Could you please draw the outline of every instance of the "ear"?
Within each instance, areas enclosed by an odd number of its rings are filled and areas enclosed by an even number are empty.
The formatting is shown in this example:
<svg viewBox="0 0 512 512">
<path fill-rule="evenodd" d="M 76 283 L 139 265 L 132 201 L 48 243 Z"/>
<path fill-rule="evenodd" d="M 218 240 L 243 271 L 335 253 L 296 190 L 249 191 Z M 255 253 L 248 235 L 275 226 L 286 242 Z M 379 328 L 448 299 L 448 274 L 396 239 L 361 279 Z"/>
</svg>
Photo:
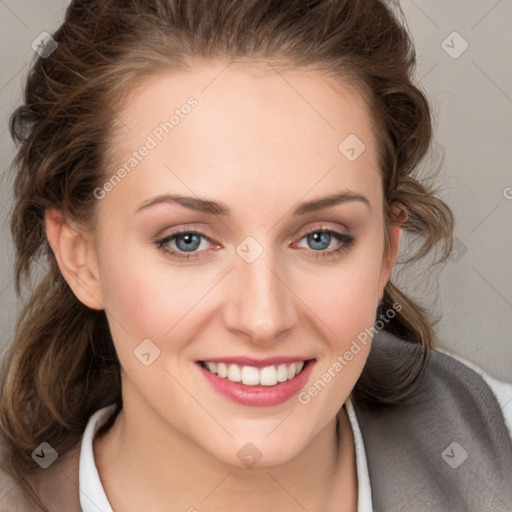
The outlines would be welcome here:
<svg viewBox="0 0 512 512">
<path fill-rule="evenodd" d="M 78 299 L 85 305 L 93 309 L 99 310 L 103 309 L 103 300 L 99 278 L 97 259 L 91 233 L 80 231 L 72 227 L 64 218 L 62 211 L 55 209 L 49 209 L 45 213 L 46 234 L 60 270 L 64 278 Z"/>
<path fill-rule="evenodd" d="M 392 271 L 395 264 L 398 251 L 403 230 L 403 224 L 407 221 L 408 215 L 407 208 L 401 203 L 397 202 L 392 204 L 392 214 L 393 224 L 389 226 L 389 245 L 387 253 L 384 255 L 380 278 L 380 288 L 383 292 L 385 286 L 391 277 Z"/>
</svg>

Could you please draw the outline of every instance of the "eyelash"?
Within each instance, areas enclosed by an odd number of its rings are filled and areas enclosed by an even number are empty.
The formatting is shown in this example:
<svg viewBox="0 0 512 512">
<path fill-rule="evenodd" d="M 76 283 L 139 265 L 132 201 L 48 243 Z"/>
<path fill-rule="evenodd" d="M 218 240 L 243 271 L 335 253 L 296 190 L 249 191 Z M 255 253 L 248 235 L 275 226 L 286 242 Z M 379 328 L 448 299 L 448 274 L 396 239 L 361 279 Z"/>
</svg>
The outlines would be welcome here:
<svg viewBox="0 0 512 512">
<path fill-rule="evenodd" d="M 351 235 L 326 228 L 321 228 L 317 227 L 305 233 L 300 237 L 299 241 L 305 238 L 309 235 L 317 233 L 326 233 L 332 235 L 335 240 L 341 242 L 340 248 L 328 250 L 321 250 L 316 251 L 311 249 L 309 250 L 314 253 L 314 259 L 327 259 L 332 258 L 348 250 L 357 240 Z M 209 242 L 213 242 L 211 238 L 200 232 L 192 230 L 179 230 L 155 242 L 156 247 L 167 255 L 183 260 L 192 260 L 201 257 L 201 253 L 207 251 L 198 251 L 187 253 L 174 250 L 169 248 L 168 243 L 181 235 L 189 234 L 201 237 Z"/>
</svg>

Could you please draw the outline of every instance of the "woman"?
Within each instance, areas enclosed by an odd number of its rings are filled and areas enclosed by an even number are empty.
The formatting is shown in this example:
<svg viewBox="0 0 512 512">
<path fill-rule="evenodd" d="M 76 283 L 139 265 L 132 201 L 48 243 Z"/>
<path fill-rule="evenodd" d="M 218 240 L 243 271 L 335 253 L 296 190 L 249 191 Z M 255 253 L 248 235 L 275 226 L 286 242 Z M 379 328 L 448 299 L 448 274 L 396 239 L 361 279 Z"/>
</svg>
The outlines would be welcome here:
<svg viewBox="0 0 512 512">
<path fill-rule="evenodd" d="M 415 178 L 414 170 L 431 143 L 429 104 L 410 78 L 415 59 L 410 39 L 384 1 L 269 1 L 76 0 L 28 78 L 25 102 L 12 116 L 12 134 L 19 143 L 12 229 L 16 245 L 18 290 L 39 262 L 45 263 L 40 284 L 30 295 L 4 363 L 0 422 L 4 448 L 4 503 L 8 510 L 199 510 L 502 510 L 511 508 L 512 444 L 503 409 L 512 389 L 438 350 L 428 313 L 389 282 L 403 229 L 425 238 L 416 260 L 440 244 L 445 258 L 451 248 L 452 218 L 449 208 Z"/>
</svg>

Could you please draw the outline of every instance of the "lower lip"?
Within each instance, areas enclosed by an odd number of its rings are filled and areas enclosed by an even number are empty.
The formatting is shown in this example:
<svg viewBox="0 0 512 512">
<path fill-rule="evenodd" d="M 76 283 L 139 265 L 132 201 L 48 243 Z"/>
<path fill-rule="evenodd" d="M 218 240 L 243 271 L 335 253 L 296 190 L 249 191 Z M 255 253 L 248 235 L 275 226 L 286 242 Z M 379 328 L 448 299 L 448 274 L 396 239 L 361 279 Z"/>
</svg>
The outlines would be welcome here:
<svg viewBox="0 0 512 512">
<path fill-rule="evenodd" d="M 243 405 L 264 407 L 278 405 L 283 403 L 297 394 L 305 385 L 311 373 L 315 360 L 309 360 L 304 366 L 301 372 L 291 380 L 271 386 L 247 386 L 241 383 L 236 383 L 231 381 L 226 378 L 221 378 L 210 372 L 198 363 L 197 364 L 202 373 L 211 385 L 219 392 L 236 403 Z"/>
</svg>

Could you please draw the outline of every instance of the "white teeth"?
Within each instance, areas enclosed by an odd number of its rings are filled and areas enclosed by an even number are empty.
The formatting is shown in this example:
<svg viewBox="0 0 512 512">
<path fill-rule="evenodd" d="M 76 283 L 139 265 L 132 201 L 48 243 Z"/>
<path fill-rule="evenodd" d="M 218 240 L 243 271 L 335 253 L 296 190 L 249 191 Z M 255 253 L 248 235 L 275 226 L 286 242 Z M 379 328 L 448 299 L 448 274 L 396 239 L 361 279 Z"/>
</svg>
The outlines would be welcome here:
<svg viewBox="0 0 512 512">
<path fill-rule="evenodd" d="M 218 376 L 222 378 L 226 378 L 228 374 L 228 370 L 226 364 L 222 363 L 217 363 L 217 372 Z"/>
<path fill-rule="evenodd" d="M 288 370 L 286 365 L 281 363 L 278 367 L 277 372 L 277 380 L 280 382 L 284 382 L 288 380 Z"/>
<path fill-rule="evenodd" d="M 250 366 L 245 366 L 241 367 L 236 364 L 232 364 L 209 362 L 205 362 L 204 365 L 211 373 L 216 374 L 222 378 L 226 378 L 233 382 L 241 382 L 245 385 L 250 386 L 258 385 L 267 386 L 273 386 L 291 379 L 300 373 L 304 366 L 304 361 L 300 361 L 296 363 L 286 364 L 281 364 L 277 366 L 269 366 L 262 368 L 258 368 Z"/>
<path fill-rule="evenodd" d="M 210 372 L 216 374 L 217 372 L 217 363 L 213 362 L 208 362 L 206 363 L 205 363 Z"/>
<path fill-rule="evenodd" d="M 271 366 L 267 367 L 261 368 L 259 380 L 261 385 L 268 386 L 272 386 L 277 384 L 277 372 L 275 366 Z"/>
<path fill-rule="evenodd" d="M 241 370 L 239 366 L 235 364 L 230 364 L 228 370 L 227 376 L 228 380 L 229 380 L 233 382 L 240 382 L 242 379 L 242 374 Z"/>
<path fill-rule="evenodd" d="M 241 372 L 242 380 L 243 384 L 248 385 L 259 385 L 259 372 L 257 368 L 248 366 L 244 366 Z"/>
</svg>

